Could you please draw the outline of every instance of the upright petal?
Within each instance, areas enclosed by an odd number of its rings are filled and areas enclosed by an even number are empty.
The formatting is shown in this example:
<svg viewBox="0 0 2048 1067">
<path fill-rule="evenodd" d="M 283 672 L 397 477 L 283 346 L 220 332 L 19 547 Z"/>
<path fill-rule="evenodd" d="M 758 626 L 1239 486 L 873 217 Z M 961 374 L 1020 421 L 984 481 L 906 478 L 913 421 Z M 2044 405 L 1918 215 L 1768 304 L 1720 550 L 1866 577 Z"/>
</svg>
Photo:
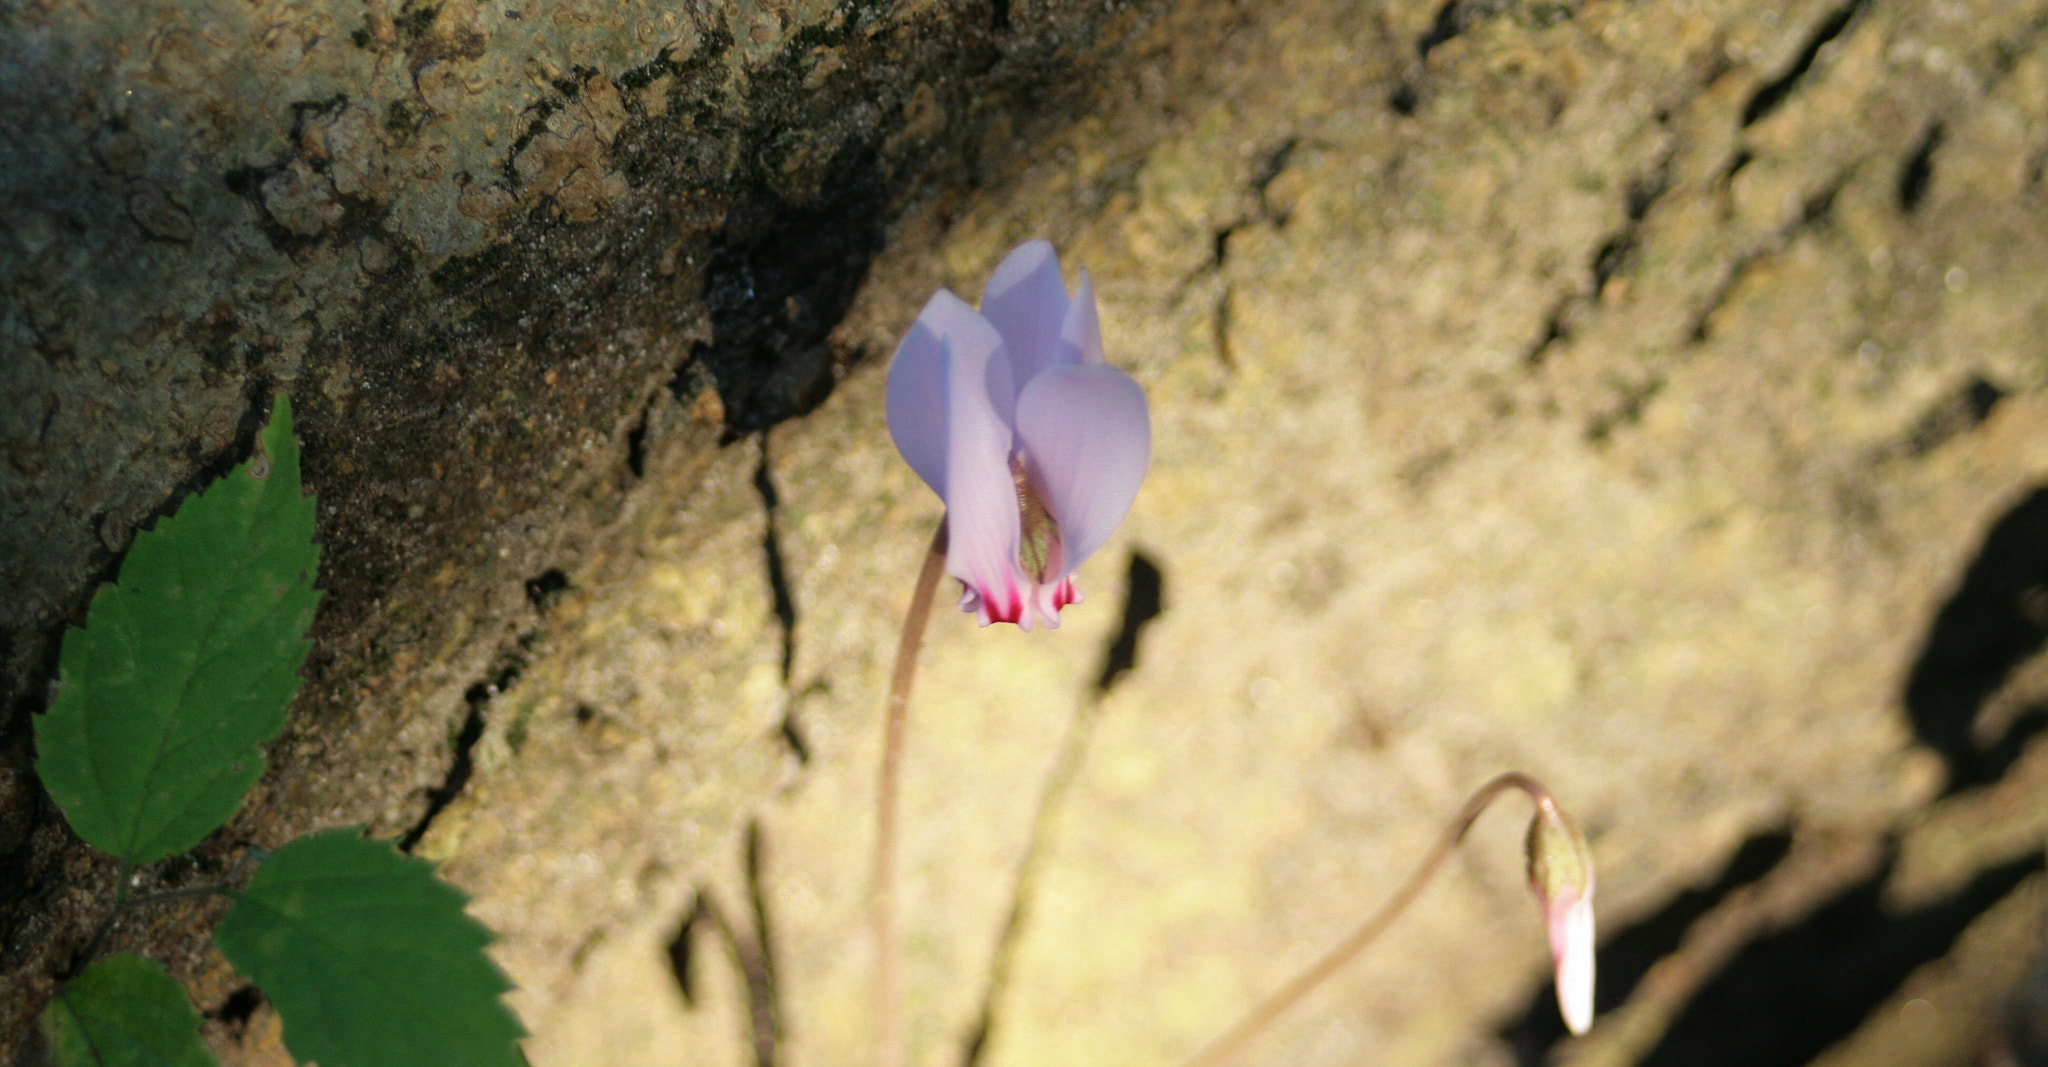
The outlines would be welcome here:
<svg viewBox="0 0 2048 1067">
<path fill-rule="evenodd" d="M 1011 359 L 1015 383 L 1019 389 L 1059 359 L 1061 331 L 1071 309 L 1054 246 L 1041 239 L 1021 245 L 1008 254 L 991 277 L 983 293 L 981 312 L 1002 336 Z"/>
<path fill-rule="evenodd" d="M 933 297 L 897 347 L 889 366 L 886 399 L 887 420 L 892 438 L 909 465 L 943 500 L 946 493 L 947 439 L 947 411 L 943 341 L 926 318 L 941 296 L 951 296 L 943 291 Z"/>
<path fill-rule="evenodd" d="M 941 323 L 946 421 L 945 500 L 949 533 L 947 573 L 960 580 L 978 601 L 962 606 L 980 609 L 983 621 L 1017 621 L 1024 611 L 1024 591 L 1016 562 L 1021 529 L 1018 500 L 1009 461 L 1014 432 L 999 410 L 1000 400 L 1015 393 L 1001 340 L 992 327 L 956 298 L 952 300 L 967 317 L 953 316 Z"/>
<path fill-rule="evenodd" d="M 1082 267 L 1080 284 L 1068 308 L 1060 329 L 1058 362 L 1065 364 L 1103 364 L 1105 360 L 1099 320 L 1091 279 L 1086 269 Z"/>
<path fill-rule="evenodd" d="M 1058 525 L 1061 555 L 1053 582 L 1069 576 L 1102 545 L 1128 512 L 1148 466 L 1150 447 L 1149 413 L 1142 389 L 1124 372 L 1103 364 L 1051 367 L 1025 385 L 1017 403 L 1017 431 L 1028 470 Z"/>
</svg>

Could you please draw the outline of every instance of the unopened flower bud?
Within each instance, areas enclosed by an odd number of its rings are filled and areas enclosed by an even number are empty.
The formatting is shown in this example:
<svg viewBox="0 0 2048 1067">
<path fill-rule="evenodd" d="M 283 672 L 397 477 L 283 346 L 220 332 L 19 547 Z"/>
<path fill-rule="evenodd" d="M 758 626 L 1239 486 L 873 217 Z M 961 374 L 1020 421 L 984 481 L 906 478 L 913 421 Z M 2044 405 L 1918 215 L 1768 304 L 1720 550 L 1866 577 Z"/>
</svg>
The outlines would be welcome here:
<svg viewBox="0 0 2048 1067">
<path fill-rule="evenodd" d="M 1595 931 L 1592 902 L 1595 879 L 1591 853 L 1581 832 L 1547 795 L 1537 799 L 1537 812 L 1527 836 L 1528 874 L 1545 919 L 1554 966 L 1556 990 L 1562 1017 L 1573 1034 L 1582 1034 L 1589 1028 L 1593 1014 L 1595 975 Z"/>
</svg>

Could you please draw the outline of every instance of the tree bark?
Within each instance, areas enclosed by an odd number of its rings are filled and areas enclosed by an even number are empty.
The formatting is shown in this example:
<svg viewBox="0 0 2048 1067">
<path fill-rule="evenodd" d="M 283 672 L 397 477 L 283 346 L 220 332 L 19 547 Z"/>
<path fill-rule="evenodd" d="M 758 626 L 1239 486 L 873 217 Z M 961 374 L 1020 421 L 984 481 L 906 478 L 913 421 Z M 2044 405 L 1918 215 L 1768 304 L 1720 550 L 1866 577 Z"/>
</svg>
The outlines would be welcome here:
<svg viewBox="0 0 2048 1067">
<path fill-rule="evenodd" d="M 76 893 L 109 899 L 110 866 L 71 840 L 32 775 L 31 716 L 44 705 L 59 639 L 139 530 L 245 455 L 273 391 L 293 395 L 320 514 L 325 600 L 295 724 L 274 750 L 270 807 L 235 825 L 230 839 L 306 825 L 293 803 L 388 829 L 420 818 L 450 747 L 394 740 L 456 734 L 465 706 L 405 707 L 361 699 L 366 682 L 423 661 L 450 679 L 490 675 L 507 627 L 561 577 L 561 549 L 612 520 L 651 454 L 710 452 L 817 406 L 848 368 L 878 355 L 831 339 L 892 221 L 912 202 L 1016 166 L 1030 130 L 1055 122 L 1091 69 L 1154 8 L 966 3 L 448 3 L 9 3 L 0 8 L 0 399 L 7 453 L 0 549 L 0 696 L 5 712 L 0 829 L 1 1034 L 19 1034 L 95 913 Z"/>
</svg>

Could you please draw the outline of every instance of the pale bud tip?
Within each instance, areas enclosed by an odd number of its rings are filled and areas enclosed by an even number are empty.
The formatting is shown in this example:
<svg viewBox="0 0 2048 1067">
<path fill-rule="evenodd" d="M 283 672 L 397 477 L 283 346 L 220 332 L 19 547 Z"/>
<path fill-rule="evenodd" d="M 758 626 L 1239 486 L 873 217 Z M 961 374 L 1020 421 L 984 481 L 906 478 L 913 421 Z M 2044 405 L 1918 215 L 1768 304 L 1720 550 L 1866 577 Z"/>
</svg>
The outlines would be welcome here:
<svg viewBox="0 0 2048 1067">
<path fill-rule="evenodd" d="M 1582 1034 L 1590 1027 L 1594 1011 L 1596 937 L 1592 902 L 1595 880 L 1590 848 L 1576 826 L 1547 796 L 1539 798 L 1537 815 L 1532 823 L 1527 841 L 1530 880 L 1544 915 L 1554 966 L 1558 1001 L 1564 1021 L 1573 1034 Z"/>
<path fill-rule="evenodd" d="M 1567 1026 L 1574 1035 L 1584 1034 L 1591 1025 L 1594 1009 L 1595 971 L 1595 928 L 1591 897 L 1587 895 L 1572 902 L 1560 918 L 1550 924 L 1557 995 L 1561 1014 Z"/>
</svg>

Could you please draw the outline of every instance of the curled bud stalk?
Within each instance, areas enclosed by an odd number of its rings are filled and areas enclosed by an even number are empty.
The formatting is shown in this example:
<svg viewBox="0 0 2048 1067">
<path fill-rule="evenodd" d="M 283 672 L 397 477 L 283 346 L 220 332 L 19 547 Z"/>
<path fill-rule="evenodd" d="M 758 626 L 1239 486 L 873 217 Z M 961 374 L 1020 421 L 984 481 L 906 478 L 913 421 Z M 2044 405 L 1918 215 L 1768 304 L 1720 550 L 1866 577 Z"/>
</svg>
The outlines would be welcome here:
<svg viewBox="0 0 2048 1067">
<path fill-rule="evenodd" d="M 1344 940 L 1256 1007 L 1187 1063 L 1187 1067 L 1221 1067 L 1232 1060 L 1257 1034 L 1375 941 L 1420 894 L 1478 818 L 1498 795 L 1519 789 L 1533 801 L 1537 811 L 1527 839 L 1529 877 L 1544 912 L 1553 957 L 1560 1008 L 1567 1025 L 1575 1035 L 1589 1029 L 1593 1013 L 1594 979 L 1593 863 L 1586 841 L 1540 781 L 1519 772 L 1509 772 L 1494 778 L 1472 795 L 1446 828 L 1429 854 L 1389 899 Z"/>
<path fill-rule="evenodd" d="M 1595 980 L 1595 928 L 1592 902 L 1595 877 L 1590 851 L 1581 832 L 1546 793 L 1536 797 L 1536 811 L 1527 836 L 1528 875 L 1545 919 L 1553 962 L 1559 1007 L 1565 1023 L 1573 1034 L 1583 1034 L 1592 1023 Z"/>
</svg>

